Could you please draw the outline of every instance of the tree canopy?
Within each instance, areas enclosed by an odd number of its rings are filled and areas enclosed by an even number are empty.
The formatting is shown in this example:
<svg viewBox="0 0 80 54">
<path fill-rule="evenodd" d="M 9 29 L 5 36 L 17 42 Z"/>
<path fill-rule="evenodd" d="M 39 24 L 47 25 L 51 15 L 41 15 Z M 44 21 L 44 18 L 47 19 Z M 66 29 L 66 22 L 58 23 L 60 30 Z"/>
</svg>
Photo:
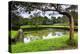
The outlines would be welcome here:
<svg viewBox="0 0 80 54">
<path fill-rule="evenodd" d="M 21 14 L 19 13 L 28 12 L 30 15 L 31 11 L 37 10 L 35 11 L 39 10 L 42 11 L 43 15 L 45 15 L 45 12 L 48 11 L 53 11 L 52 15 L 54 15 L 56 10 L 56 12 L 59 12 L 57 14 L 67 15 L 69 17 L 68 13 L 72 11 L 76 11 L 77 13 L 77 5 L 73 5 L 65 4 L 60 4 L 46 3 L 42 3 L 28 2 L 22 2 L 12 1 L 10 2 L 11 6 L 10 4 L 11 10 L 11 12 L 13 12 L 17 15 Z M 39 15 L 41 12 L 38 12 Z M 50 13 L 49 15 L 51 15 Z"/>
<path fill-rule="evenodd" d="M 72 15 L 74 18 L 77 19 L 77 9 L 78 9 L 77 5 L 69 5 L 69 4 L 53 4 L 53 3 L 35 3 L 35 2 L 19 2 L 19 1 L 10 1 L 9 5 L 10 4 L 10 13 L 11 13 L 11 19 L 12 20 L 11 23 L 16 25 L 21 25 L 21 24 L 31 24 L 29 22 L 30 21 L 30 18 L 32 20 L 31 18 L 33 18 L 33 21 L 32 22 L 34 21 L 35 18 L 38 18 L 36 20 L 38 20 L 38 21 L 35 21 L 39 23 L 39 19 L 40 21 L 44 21 L 43 24 L 46 24 L 48 22 L 48 23 L 50 23 L 49 21 L 50 21 L 49 19 L 47 20 L 47 18 L 49 18 L 50 17 L 50 19 L 52 19 L 53 23 L 56 23 L 56 18 L 55 15 L 58 15 L 58 14 L 63 16 L 64 15 L 67 16 L 69 19 L 71 16 L 70 15 Z M 26 17 L 27 19 L 26 20 L 25 19 L 24 20 L 22 18 L 25 18 L 22 16 L 22 14 L 25 14 L 26 16 L 29 16 L 29 17 Z M 43 19 L 44 16 L 45 20 L 40 20 L 40 18 Z M 57 20 L 58 22 L 62 22 L 60 21 L 61 19 L 60 20 L 59 19 Z M 47 20 L 47 22 L 45 22 L 45 20 Z M 23 23 L 20 22 L 23 21 Z M 60 18 L 59 16 L 58 18 Z M 76 22 L 75 24 L 77 24 Z M 74 20 L 77 21 L 77 20 Z M 42 16 L 40 17 L 40 16 Z M 48 17 L 46 18 L 46 17 Z M 55 18 L 53 19 L 53 18 Z M 26 13 L 26 14 L 25 13 Z M 21 19 L 21 20 L 20 20 Z M 15 23 L 16 22 L 16 23 Z M 34 22 L 35 23 L 35 22 Z M 40 23 L 41 24 L 41 23 Z"/>
</svg>

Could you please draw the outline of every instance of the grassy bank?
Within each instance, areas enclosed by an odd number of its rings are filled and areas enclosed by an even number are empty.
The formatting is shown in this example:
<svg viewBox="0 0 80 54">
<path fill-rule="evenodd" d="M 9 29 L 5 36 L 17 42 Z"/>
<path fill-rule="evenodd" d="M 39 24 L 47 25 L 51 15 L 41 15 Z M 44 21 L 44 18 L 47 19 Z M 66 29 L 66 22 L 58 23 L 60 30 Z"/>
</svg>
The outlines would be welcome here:
<svg viewBox="0 0 80 54">
<path fill-rule="evenodd" d="M 65 26 L 55 25 L 38 25 L 38 28 L 58 28 L 65 29 L 69 29 L 69 26 Z M 29 25 L 26 25 L 19 27 L 23 29 L 28 28 L 36 28 L 36 26 L 34 24 L 33 26 Z M 76 26 L 73 28 L 78 29 L 78 27 Z"/>
<path fill-rule="evenodd" d="M 13 54 L 14 53 L 23 52 L 28 52 L 39 51 L 43 51 L 54 50 L 58 50 L 71 49 L 77 48 L 77 37 L 77 33 L 75 33 L 74 40 L 76 44 L 76 45 L 72 46 L 68 45 L 69 34 L 68 36 L 67 34 L 61 37 L 57 38 L 50 39 L 44 40 L 37 40 L 24 44 L 26 43 L 18 43 L 14 45 L 11 45 L 12 49 Z"/>
</svg>

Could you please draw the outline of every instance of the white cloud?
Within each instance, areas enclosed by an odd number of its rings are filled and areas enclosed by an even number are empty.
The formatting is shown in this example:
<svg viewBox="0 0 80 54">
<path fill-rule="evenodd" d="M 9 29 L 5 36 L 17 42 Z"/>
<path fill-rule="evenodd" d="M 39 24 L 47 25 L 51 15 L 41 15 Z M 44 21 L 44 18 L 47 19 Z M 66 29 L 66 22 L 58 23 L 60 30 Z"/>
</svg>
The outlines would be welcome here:
<svg viewBox="0 0 80 54">
<path fill-rule="evenodd" d="M 40 10 L 35 9 L 33 12 L 32 10 L 30 14 L 28 12 L 24 12 L 20 13 L 20 17 L 21 16 L 24 18 L 30 18 L 30 15 L 33 15 L 35 13 L 36 13 L 40 12 L 40 16 L 44 17 L 45 16 L 47 16 L 50 20 L 52 16 L 57 18 L 58 17 L 62 17 L 64 15 L 60 15 L 58 12 L 54 11 L 56 12 L 51 11 L 47 11 L 46 10 L 45 15 L 42 14 L 44 13 Z"/>
</svg>

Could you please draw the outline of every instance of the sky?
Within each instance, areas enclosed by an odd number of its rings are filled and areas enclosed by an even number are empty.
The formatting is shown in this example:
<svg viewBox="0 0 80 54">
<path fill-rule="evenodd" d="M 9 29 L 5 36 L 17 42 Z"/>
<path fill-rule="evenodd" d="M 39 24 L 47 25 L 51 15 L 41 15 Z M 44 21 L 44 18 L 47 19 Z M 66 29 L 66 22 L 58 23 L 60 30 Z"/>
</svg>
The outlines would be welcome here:
<svg viewBox="0 0 80 54">
<path fill-rule="evenodd" d="M 40 16 L 44 17 L 45 16 L 47 16 L 50 20 L 52 16 L 58 18 L 56 17 L 60 17 L 64 16 L 55 11 L 53 14 L 53 11 L 47 11 L 46 10 L 45 15 L 42 14 L 44 13 L 40 10 L 33 10 L 33 12 L 32 10 L 30 14 L 27 12 L 21 12 L 20 15 L 21 16 L 24 18 L 30 18 L 30 15 L 33 15 L 35 13 L 39 13 L 40 11 Z M 50 14 L 52 15 L 49 15 Z"/>
<path fill-rule="evenodd" d="M 58 18 L 59 17 L 61 17 L 64 16 L 55 11 L 53 14 L 53 11 L 46 11 L 44 16 L 43 13 L 41 10 L 35 9 L 32 11 L 31 11 L 30 15 L 29 13 L 24 11 L 25 9 L 21 7 L 18 6 L 17 8 L 19 9 L 17 10 L 20 14 L 19 15 L 24 18 L 30 18 L 31 15 L 34 15 L 34 13 L 41 13 L 39 15 L 43 17 L 46 16 L 47 16 L 50 20 L 52 16 Z M 69 5 L 62 5 L 63 10 L 66 10 L 64 9 L 70 7 L 70 5 Z M 20 12 L 21 11 L 23 12 Z M 50 15 L 49 16 L 49 14 L 50 14 Z"/>
</svg>

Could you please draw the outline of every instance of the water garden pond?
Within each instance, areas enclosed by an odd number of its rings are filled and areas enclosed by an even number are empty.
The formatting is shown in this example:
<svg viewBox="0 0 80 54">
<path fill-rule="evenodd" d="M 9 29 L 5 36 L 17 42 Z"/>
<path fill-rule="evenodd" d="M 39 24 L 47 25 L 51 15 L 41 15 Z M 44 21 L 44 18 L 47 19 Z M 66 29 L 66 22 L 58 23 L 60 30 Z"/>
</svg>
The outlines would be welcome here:
<svg viewBox="0 0 80 54">
<path fill-rule="evenodd" d="M 38 30 L 34 29 L 28 29 L 24 30 L 24 43 L 26 43 L 37 40 L 45 39 L 58 38 L 62 36 L 63 36 L 69 32 L 67 30 L 59 29 L 47 28 L 43 29 L 36 29 Z"/>
</svg>

